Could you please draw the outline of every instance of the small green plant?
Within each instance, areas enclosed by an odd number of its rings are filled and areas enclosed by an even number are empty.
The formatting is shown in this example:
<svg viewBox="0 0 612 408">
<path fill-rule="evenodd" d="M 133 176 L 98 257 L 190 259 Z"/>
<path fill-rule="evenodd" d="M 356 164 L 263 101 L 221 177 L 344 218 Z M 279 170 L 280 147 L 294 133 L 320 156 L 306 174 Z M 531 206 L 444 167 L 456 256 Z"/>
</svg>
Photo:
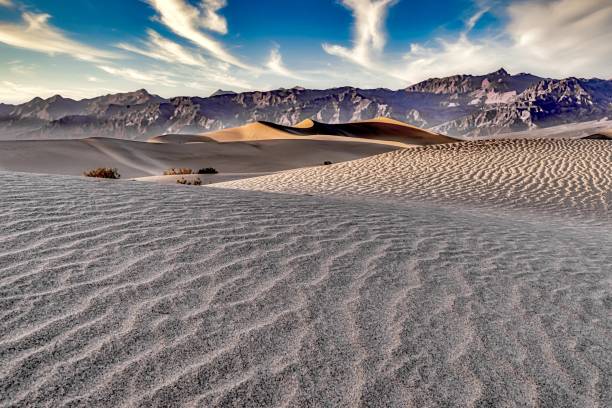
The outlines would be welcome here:
<svg viewBox="0 0 612 408">
<path fill-rule="evenodd" d="M 214 168 L 209 167 L 207 168 L 203 168 L 198 170 L 197 174 L 218 174 L 218 171 Z"/>
<path fill-rule="evenodd" d="M 186 175 L 193 174 L 193 170 L 189 168 L 171 168 L 164 171 L 164 175 Z"/>
<path fill-rule="evenodd" d="M 330 161 L 326 161 L 322 164 L 327 165 L 331 165 L 334 164 Z"/>
<path fill-rule="evenodd" d="M 113 179 L 119 179 L 120 175 L 116 168 L 105 168 L 101 167 L 99 168 L 91 169 L 84 172 L 83 175 L 86 177 L 100 178 Z"/>
<path fill-rule="evenodd" d="M 196 178 L 191 180 L 188 180 L 183 177 L 180 177 L 182 178 L 176 180 L 177 183 L 183 185 L 191 185 L 198 186 L 202 185 L 202 182 L 200 178 Z"/>
</svg>

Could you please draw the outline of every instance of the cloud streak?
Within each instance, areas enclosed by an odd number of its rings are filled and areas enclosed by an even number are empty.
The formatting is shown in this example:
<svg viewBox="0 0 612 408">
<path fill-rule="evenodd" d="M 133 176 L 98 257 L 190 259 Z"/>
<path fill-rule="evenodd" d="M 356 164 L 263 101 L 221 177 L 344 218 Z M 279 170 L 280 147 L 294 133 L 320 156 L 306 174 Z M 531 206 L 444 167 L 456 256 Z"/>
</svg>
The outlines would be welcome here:
<svg viewBox="0 0 612 408">
<path fill-rule="evenodd" d="M 48 14 L 40 14 L 28 12 L 23 12 L 21 23 L 0 23 L 0 42 L 14 47 L 21 48 L 52 55 L 57 54 L 66 54 L 78 59 L 94 62 L 118 57 L 112 53 L 91 47 L 68 38 L 66 34 L 49 23 L 51 16 Z"/>
<path fill-rule="evenodd" d="M 243 69 L 252 69 L 251 67 L 227 51 L 222 44 L 203 32 L 202 29 L 206 29 L 219 32 L 227 32 L 227 26 L 224 20 L 216 13 L 226 2 L 218 0 L 206 0 L 202 3 L 200 8 L 194 6 L 184 0 L 145 0 L 157 11 L 159 21 L 176 34 L 190 41 L 208 52 L 214 57 L 222 61 Z"/>
<path fill-rule="evenodd" d="M 194 66 L 206 66 L 206 61 L 201 56 L 191 52 L 181 45 L 174 42 L 163 37 L 154 30 L 147 30 L 148 40 L 143 47 L 139 46 L 135 46 L 125 43 L 118 44 L 117 47 L 127 51 L 154 59 L 171 63 L 177 63 Z"/>
</svg>

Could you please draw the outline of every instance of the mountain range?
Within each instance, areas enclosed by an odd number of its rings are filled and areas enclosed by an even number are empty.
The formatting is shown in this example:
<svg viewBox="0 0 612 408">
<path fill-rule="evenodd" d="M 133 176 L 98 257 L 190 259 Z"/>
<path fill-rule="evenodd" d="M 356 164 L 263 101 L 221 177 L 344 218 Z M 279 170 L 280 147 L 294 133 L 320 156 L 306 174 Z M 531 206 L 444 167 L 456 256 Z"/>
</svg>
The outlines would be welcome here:
<svg viewBox="0 0 612 408">
<path fill-rule="evenodd" d="M 291 126 L 309 118 L 324 123 L 339 123 L 387 117 L 452 136 L 471 137 L 548 127 L 568 123 L 598 120 L 612 116 L 612 80 L 569 78 L 557 80 L 524 73 L 512 75 L 503 69 L 484 75 L 458 75 L 442 78 L 432 78 L 399 90 L 344 87 L 321 90 L 295 88 L 239 93 L 219 90 L 209 97 L 184 97 L 164 98 L 151 94 L 143 89 L 133 92 L 108 95 L 78 101 L 57 95 L 47 99 L 37 98 L 20 105 L 0 104 L 0 139 L 30 139 L 77 138 L 99 136 L 141 140 L 157 135 L 169 133 L 202 133 L 259 121 L 273 122 L 280 125 Z"/>
</svg>

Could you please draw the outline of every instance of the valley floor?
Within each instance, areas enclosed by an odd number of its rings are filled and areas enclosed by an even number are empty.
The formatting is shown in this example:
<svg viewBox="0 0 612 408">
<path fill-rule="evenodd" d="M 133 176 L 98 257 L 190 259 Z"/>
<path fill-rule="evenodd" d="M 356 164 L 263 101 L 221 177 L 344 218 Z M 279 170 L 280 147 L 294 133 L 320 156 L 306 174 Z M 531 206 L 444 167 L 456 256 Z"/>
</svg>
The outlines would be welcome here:
<svg viewBox="0 0 612 408">
<path fill-rule="evenodd" d="M 282 173 L 219 185 L 223 188 L 87 180 L 69 176 L 46 176 L 0 172 L 0 383 L 0 404 L 8 406 L 415 406 L 502 406 L 585 407 L 608 406 L 612 401 L 611 308 L 612 238 L 608 207 L 612 181 L 604 166 L 612 151 L 604 141 L 545 142 L 486 144 L 479 162 L 474 146 L 437 146 L 393 152 L 359 161 Z M 429 185 L 423 180 L 435 169 L 422 166 L 422 176 L 412 167 L 443 156 L 454 158 Z M 516 162 L 513 153 L 530 150 L 533 155 Z"/>
</svg>

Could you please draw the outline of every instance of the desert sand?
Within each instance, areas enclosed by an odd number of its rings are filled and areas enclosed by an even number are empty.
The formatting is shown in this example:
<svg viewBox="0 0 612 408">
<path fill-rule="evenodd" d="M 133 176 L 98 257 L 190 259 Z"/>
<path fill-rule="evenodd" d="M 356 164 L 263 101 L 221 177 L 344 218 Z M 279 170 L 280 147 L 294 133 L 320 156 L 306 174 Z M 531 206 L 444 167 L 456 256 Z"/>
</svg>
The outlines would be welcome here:
<svg viewBox="0 0 612 408">
<path fill-rule="evenodd" d="M 138 142 L 106 138 L 92 138 L 77 140 L 11 141 L 0 142 L 0 170 L 6 170 L 52 174 L 81 175 L 85 170 L 98 167 L 116 167 L 123 178 L 158 176 L 166 169 L 174 167 L 189 167 L 195 169 L 214 166 L 221 174 L 230 173 L 265 173 L 301 167 L 319 165 L 326 161 L 338 162 L 357 159 L 397 149 L 397 147 L 388 145 L 342 141 L 292 140 L 267 140 L 231 143 L 219 143 L 215 142 L 187 144 L 167 144 Z"/>
<path fill-rule="evenodd" d="M 489 406 L 565 407 L 604 407 L 612 403 L 612 369 L 610 309 L 612 274 L 612 224 L 610 217 L 612 143 L 600 140 L 522 140 L 451 144 L 393 151 L 345 163 L 280 172 L 270 175 L 200 187 L 86 179 L 81 177 L 0 172 L 0 406 L 390 407 Z"/>
</svg>

